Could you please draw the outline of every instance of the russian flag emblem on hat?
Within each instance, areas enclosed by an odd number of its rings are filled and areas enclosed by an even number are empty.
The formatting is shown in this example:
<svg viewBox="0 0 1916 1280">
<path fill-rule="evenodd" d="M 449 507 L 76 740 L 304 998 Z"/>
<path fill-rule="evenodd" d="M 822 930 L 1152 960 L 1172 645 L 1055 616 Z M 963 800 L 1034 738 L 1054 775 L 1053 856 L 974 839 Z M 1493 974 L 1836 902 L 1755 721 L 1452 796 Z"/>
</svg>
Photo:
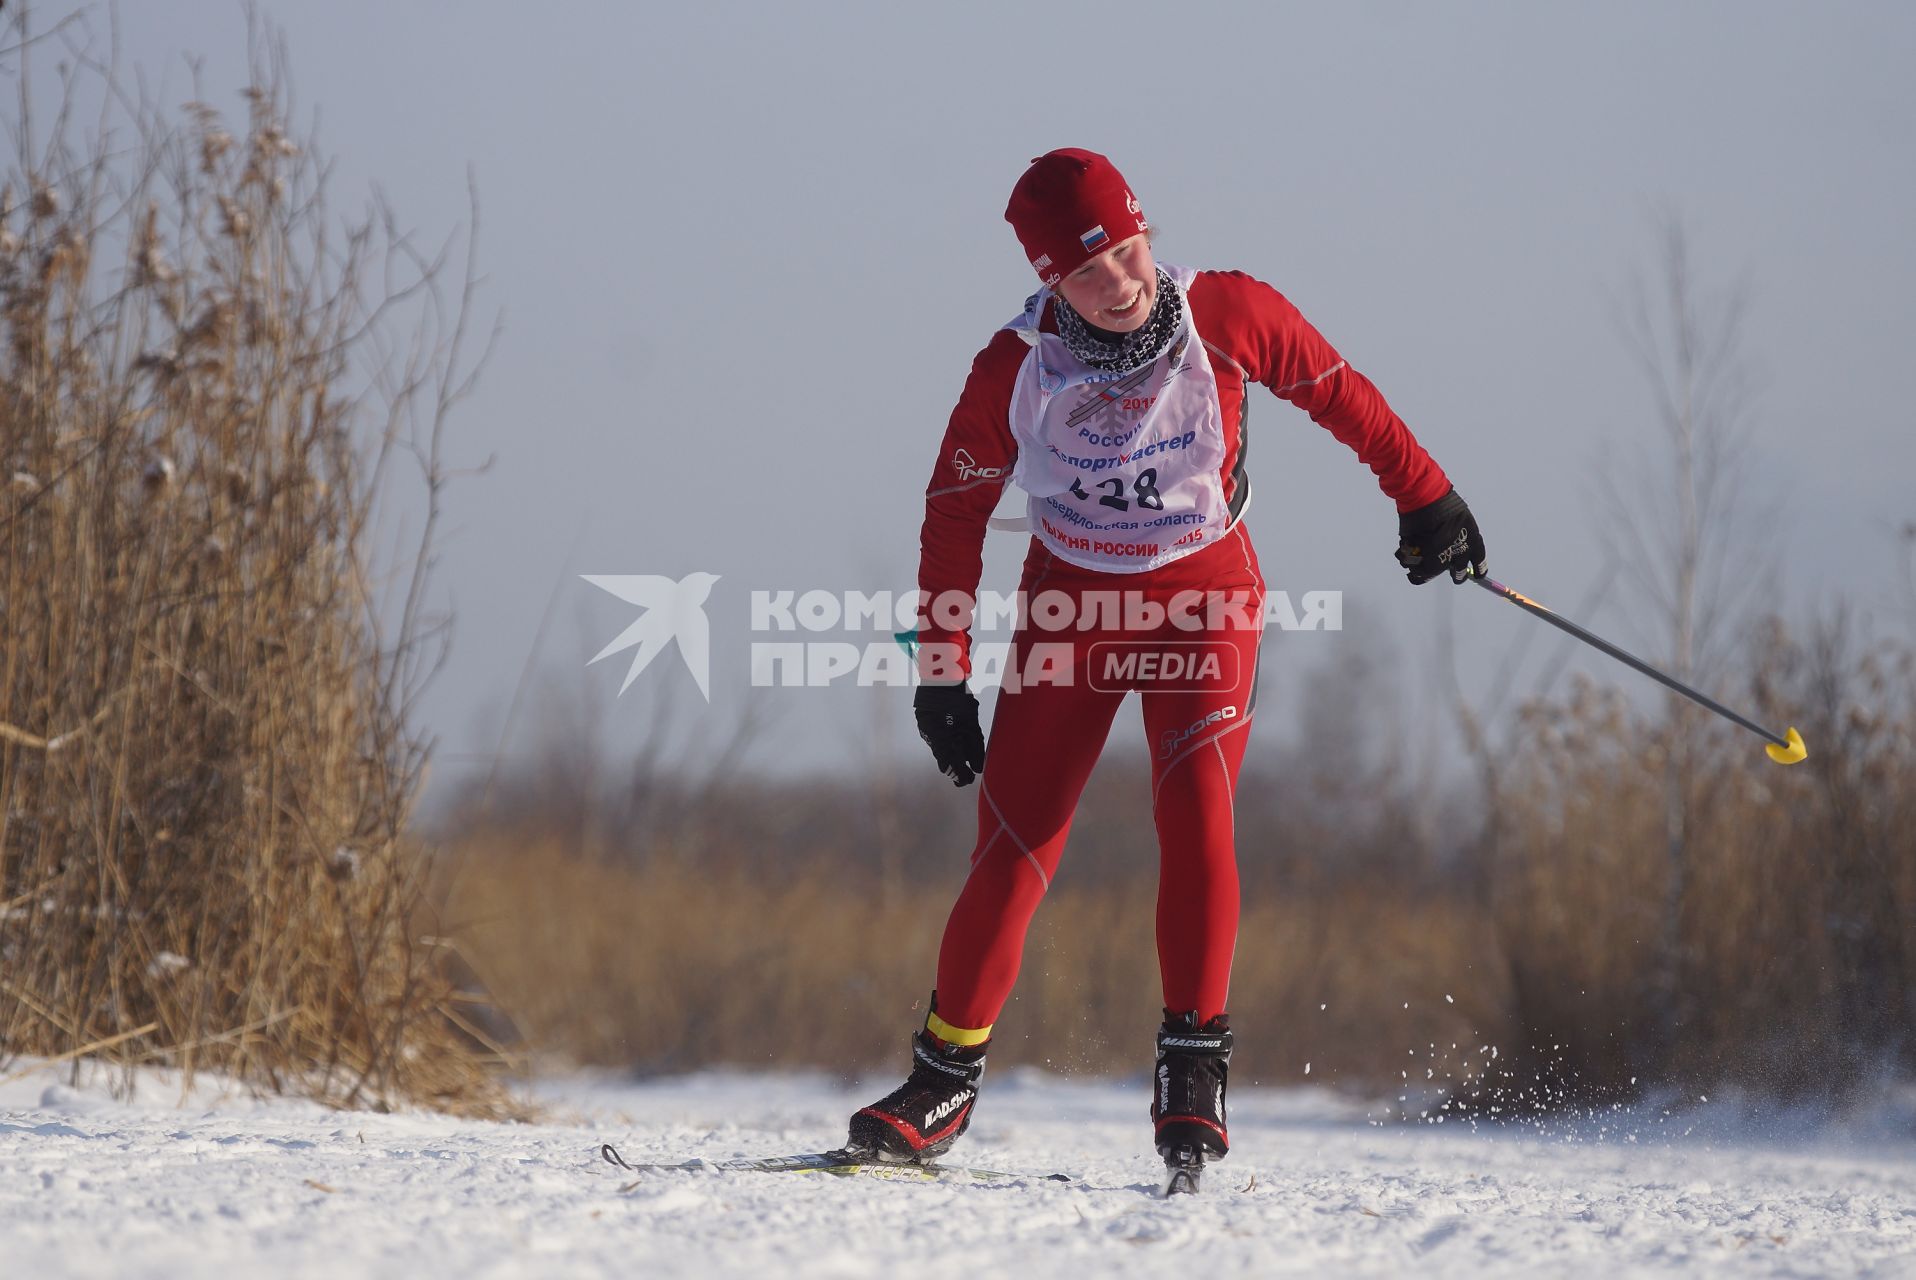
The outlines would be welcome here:
<svg viewBox="0 0 1916 1280">
<path fill-rule="evenodd" d="M 1104 247 L 1108 242 L 1108 238 L 1101 224 L 1081 234 L 1081 243 L 1086 253 L 1095 253 Z"/>
</svg>

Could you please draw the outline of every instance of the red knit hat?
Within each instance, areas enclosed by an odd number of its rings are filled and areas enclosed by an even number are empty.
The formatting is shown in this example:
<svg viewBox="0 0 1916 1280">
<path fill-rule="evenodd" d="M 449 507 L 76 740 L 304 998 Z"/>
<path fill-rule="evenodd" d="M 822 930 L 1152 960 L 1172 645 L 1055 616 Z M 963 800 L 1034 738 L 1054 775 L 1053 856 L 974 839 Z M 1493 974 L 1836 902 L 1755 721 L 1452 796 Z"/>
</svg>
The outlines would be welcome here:
<svg viewBox="0 0 1916 1280">
<path fill-rule="evenodd" d="M 1035 270 L 1046 285 L 1055 286 L 1064 275 L 1112 246 L 1148 229 L 1148 223 L 1122 175 L 1105 156 L 1085 150 L 1070 148 L 1052 151 L 1033 160 L 1016 185 L 1005 213 Z"/>
</svg>

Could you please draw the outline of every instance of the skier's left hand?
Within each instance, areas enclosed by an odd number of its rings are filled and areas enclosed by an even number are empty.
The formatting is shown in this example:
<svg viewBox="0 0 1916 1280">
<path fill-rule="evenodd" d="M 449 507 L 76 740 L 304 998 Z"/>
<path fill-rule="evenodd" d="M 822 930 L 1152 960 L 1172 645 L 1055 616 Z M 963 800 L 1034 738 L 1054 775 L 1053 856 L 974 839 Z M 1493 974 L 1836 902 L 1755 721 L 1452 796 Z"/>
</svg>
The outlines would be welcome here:
<svg viewBox="0 0 1916 1280">
<path fill-rule="evenodd" d="M 1395 557 L 1412 584 L 1425 583 L 1447 570 L 1455 583 L 1461 583 L 1472 574 L 1483 576 L 1486 569 L 1485 545 L 1476 521 L 1463 497 L 1453 488 L 1437 501 L 1399 516 L 1400 540 Z"/>
</svg>

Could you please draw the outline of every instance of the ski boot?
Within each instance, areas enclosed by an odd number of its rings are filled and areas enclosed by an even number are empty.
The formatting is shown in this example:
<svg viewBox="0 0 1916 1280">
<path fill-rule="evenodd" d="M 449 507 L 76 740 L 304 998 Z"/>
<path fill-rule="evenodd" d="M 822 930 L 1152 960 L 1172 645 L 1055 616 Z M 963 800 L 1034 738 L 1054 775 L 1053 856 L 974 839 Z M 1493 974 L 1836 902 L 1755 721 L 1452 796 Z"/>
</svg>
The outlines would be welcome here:
<svg viewBox="0 0 1916 1280">
<path fill-rule="evenodd" d="M 913 1068 L 905 1084 L 851 1117 L 847 1147 L 852 1152 L 882 1161 L 924 1163 L 947 1151 L 969 1125 L 988 1046 L 988 1033 L 967 1033 L 938 1019 L 934 1004 L 925 1028 L 912 1037 Z M 954 1043 L 943 1036 L 958 1038 L 983 1034 L 972 1044 Z"/>
<path fill-rule="evenodd" d="M 1163 1194 L 1196 1193 L 1207 1158 L 1228 1154 L 1225 1095 L 1233 1038 L 1226 1015 L 1218 1015 L 1199 1028 L 1194 1011 L 1175 1015 L 1166 1010 L 1166 1020 L 1158 1032 L 1154 1095 L 1151 1114 L 1155 1127 L 1157 1149 L 1167 1168 Z"/>
</svg>

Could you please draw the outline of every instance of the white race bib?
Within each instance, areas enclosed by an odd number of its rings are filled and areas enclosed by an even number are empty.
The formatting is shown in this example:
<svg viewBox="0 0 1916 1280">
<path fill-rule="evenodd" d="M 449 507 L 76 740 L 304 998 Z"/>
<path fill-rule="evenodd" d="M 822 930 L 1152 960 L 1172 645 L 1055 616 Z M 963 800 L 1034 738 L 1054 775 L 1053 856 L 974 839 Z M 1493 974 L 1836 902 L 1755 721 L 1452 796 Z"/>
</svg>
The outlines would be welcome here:
<svg viewBox="0 0 1916 1280">
<path fill-rule="evenodd" d="M 1020 451 L 1012 479 L 1027 492 L 1030 528 L 1059 558 L 1087 568 L 1113 572 L 1144 572 L 1215 542 L 1230 522 L 1220 475 L 1225 449 L 1216 379 L 1206 349 L 1196 333 L 1186 295 L 1173 344 L 1157 361 L 1125 374 L 1094 370 L 1074 357 L 1060 336 L 1037 329 L 1052 291 L 1043 288 L 1009 328 L 1031 344 L 1014 389 L 1009 422 Z M 1186 292 L 1197 272 L 1166 265 L 1162 269 Z"/>
</svg>

